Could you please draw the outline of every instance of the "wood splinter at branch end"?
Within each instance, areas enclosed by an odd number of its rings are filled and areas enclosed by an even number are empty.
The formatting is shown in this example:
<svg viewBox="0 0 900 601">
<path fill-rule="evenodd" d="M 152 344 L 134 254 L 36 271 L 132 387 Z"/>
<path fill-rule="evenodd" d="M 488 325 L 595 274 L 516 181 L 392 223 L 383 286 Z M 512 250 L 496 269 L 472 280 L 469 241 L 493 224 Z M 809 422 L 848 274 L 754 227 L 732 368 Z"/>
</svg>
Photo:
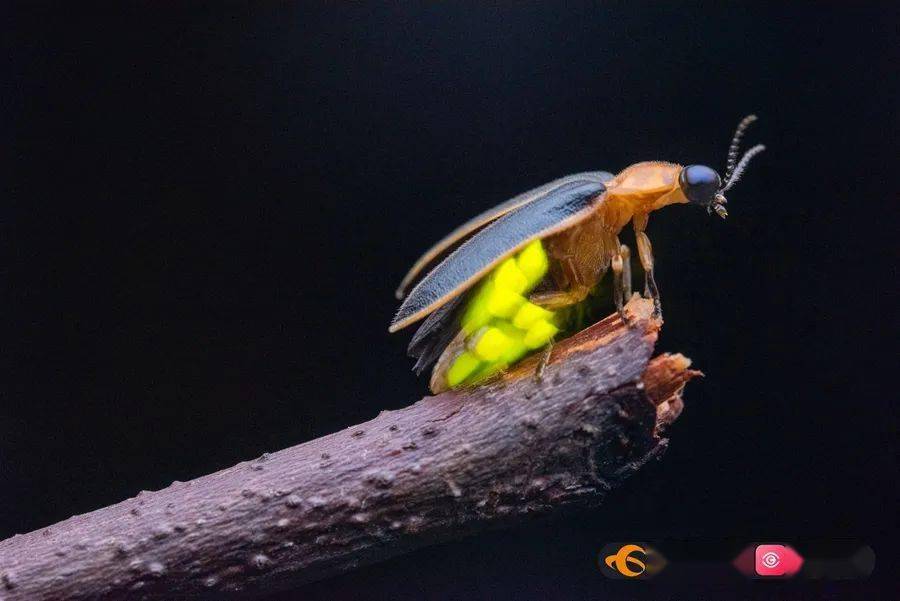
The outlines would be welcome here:
<svg viewBox="0 0 900 601">
<path fill-rule="evenodd" d="M 427 545 L 567 508 L 599 505 L 615 486 L 664 450 L 667 442 L 661 435 L 683 410 L 681 394 L 686 382 L 700 373 L 689 369 L 690 361 L 678 353 L 651 357 L 661 323 L 651 316 L 652 303 L 635 295 L 626 307 L 630 328 L 614 315 L 556 345 L 540 382 L 534 378 L 535 357 L 484 386 L 427 397 L 404 409 L 383 412 L 373 420 L 215 473 L 152 492 L 0 542 L 0 600 L 156 598 L 191 595 L 255 597 L 334 575 Z"/>
</svg>

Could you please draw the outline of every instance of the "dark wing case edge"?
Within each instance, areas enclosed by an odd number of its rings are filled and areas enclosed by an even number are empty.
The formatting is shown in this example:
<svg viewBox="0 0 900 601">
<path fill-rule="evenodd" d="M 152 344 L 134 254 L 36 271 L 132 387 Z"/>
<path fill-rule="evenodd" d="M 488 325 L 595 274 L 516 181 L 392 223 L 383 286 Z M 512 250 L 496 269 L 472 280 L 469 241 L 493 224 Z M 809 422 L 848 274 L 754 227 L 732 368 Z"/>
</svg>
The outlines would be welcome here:
<svg viewBox="0 0 900 601">
<path fill-rule="evenodd" d="M 602 183 L 595 181 L 575 181 L 561 186 L 545 196 L 505 214 L 478 232 L 449 255 L 421 280 L 402 303 L 391 324 L 390 331 L 396 331 L 417 321 L 465 291 L 496 264 L 531 241 L 565 229 L 588 217 L 606 189 Z"/>
</svg>

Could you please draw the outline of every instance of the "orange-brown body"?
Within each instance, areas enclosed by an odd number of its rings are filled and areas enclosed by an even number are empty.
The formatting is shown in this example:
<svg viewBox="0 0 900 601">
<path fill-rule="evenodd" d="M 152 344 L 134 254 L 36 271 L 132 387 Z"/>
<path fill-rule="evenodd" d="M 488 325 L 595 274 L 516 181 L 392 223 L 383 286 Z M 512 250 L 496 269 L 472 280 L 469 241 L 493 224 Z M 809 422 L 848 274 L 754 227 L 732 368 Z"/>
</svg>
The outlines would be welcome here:
<svg viewBox="0 0 900 601">
<path fill-rule="evenodd" d="M 627 259 L 627 248 L 620 243 L 618 235 L 630 220 L 633 224 L 642 267 L 649 272 L 653 268 L 652 248 L 645 232 L 649 213 L 669 204 L 688 202 L 678 184 L 681 165 L 664 162 L 641 162 L 628 167 L 606 183 L 606 198 L 588 219 L 569 229 L 546 238 L 547 252 L 553 260 L 551 272 L 558 291 L 536 295 L 536 300 L 545 306 L 557 308 L 578 302 L 586 297 L 588 293 L 600 280 L 610 266 L 618 273 Z"/>
</svg>

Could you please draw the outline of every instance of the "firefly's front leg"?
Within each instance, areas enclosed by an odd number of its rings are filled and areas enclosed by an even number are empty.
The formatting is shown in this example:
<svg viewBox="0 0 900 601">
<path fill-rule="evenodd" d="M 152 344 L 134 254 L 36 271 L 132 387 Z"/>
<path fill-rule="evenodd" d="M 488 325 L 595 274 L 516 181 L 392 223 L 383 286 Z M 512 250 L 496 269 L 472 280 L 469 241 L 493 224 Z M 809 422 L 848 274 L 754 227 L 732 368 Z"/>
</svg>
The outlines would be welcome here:
<svg viewBox="0 0 900 601">
<path fill-rule="evenodd" d="M 635 214 L 634 221 L 634 227 L 639 257 L 643 268 L 645 272 L 645 289 L 644 294 L 652 298 L 654 305 L 654 317 L 661 317 L 661 303 L 659 291 L 654 276 L 654 260 L 652 252 L 652 245 L 644 230 L 647 224 L 647 215 L 639 216 Z"/>
</svg>

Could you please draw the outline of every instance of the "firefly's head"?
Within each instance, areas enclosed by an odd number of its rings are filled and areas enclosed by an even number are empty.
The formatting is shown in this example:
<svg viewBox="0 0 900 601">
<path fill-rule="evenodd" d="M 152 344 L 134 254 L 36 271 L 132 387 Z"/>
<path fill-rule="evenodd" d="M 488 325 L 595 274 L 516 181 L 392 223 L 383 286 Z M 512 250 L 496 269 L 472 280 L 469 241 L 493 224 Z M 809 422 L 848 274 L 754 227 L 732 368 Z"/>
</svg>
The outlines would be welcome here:
<svg viewBox="0 0 900 601">
<path fill-rule="evenodd" d="M 733 137 L 729 152 L 724 181 L 714 169 L 704 165 L 690 165 L 683 168 L 679 176 L 679 186 L 684 195 L 690 203 L 704 207 L 710 212 L 714 211 L 724 219 L 728 214 L 724 206 L 727 202 L 724 193 L 730 189 L 740 178 L 752 158 L 766 148 L 762 145 L 757 145 L 748 150 L 741 158 L 737 160 L 740 142 L 748 126 L 758 118 L 754 115 L 749 115 L 740 122 Z"/>
<path fill-rule="evenodd" d="M 720 193 L 723 187 L 721 178 L 716 171 L 706 165 L 690 165 L 683 168 L 679 176 L 679 185 L 683 193 L 690 203 L 704 207 L 710 211 L 714 210 L 724 218 L 728 214 L 722 206 L 726 201 L 724 196 Z"/>
</svg>

